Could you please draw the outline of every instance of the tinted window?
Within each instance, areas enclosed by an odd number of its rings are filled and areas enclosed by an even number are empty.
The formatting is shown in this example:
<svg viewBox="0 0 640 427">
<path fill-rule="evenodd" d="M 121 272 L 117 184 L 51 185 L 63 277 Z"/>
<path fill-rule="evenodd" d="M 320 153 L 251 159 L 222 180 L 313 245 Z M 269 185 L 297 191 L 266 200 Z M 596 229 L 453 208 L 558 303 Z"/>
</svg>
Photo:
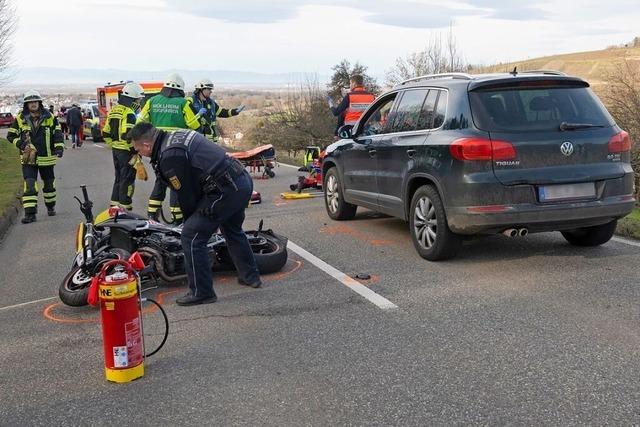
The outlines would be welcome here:
<svg viewBox="0 0 640 427">
<path fill-rule="evenodd" d="M 439 91 L 431 89 L 429 92 L 422 107 L 420 118 L 418 124 L 418 129 L 429 129 L 434 127 L 433 123 L 435 112 L 436 103 Z"/>
<path fill-rule="evenodd" d="M 393 94 L 387 98 L 383 99 L 381 103 L 374 107 L 372 111 L 365 113 L 367 116 L 366 120 L 363 125 L 361 134 L 366 135 L 373 135 L 385 133 L 389 132 L 388 123 L 389 113 L 393 105 L 393 101 L 395 100 L 396 94 Z"/>
<path fill-rule="evenodd" d="M 404 92 L 396 110 L 392 128 L 392 132 L 402 132 L 418 130 L 421 128 L 420 124 L 425 121 L 421 117 L 422 106 L 428 91 L 426 88 L 421 90 L 409 90 Z"/>
<path fill-rule="evenodd" d="M 557 130 L 561 122 L 576 123 L 586 123 L 599 126 L 613 126 L 613 121 L 602 105 L 589 88 L 582 87 L 560 88 L 529 88 L 507 89 L 470 92 L 470 98 L 473 118 L 478 128 L 489 131 L 528 131 Z"/>
<path fill-rule="evenodd" d="M 448 92 L 444 91 L 439 91 L 439 98 L 438 98 L 436 110 L 434 115 L 434 119 L 433 128 L 438 128 L 444 124 L 446 112 L 448 101 Z"/>
</svg>

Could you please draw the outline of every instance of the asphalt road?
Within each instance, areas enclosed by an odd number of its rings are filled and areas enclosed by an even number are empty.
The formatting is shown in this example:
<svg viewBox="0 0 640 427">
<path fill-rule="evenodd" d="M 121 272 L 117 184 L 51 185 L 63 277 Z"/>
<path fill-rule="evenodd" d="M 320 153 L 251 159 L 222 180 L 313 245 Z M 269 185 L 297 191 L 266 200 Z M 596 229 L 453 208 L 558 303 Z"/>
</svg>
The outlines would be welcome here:
<svg viewBox="0 0 640 427">
<path fill-rule="evenodd" d="M 362 209 L 353 222 L 329 221 L 321 199 L 283 201 L 277 196 L 296 180 L 296 169 L 280 166 L 275 179 L 254 181 L 265 202 L 248 210 L 247 228 L 254 228 L 259 220 L 349 277 L 362 272 L 372 276 L 363 284 L 398 307 L 383 310 L 292 251 L 283 273 L 264 277 L 266 287 L 256 290 L 237 285 L 232 274 L 216 275 L 217 304 L 185 308 L 174 305 L 183 288 L 159 288 L 172 328 L 166 347 L 147 361 L 145 377 L 121 386 L 104 380 L 101 335 L 94 309 L 61 307 L 56 298 L 57 288 L 72 259 L 75 226 L 82 218 L 72 197 L 85 183 L 97 205 L 105 207 L 109 199 L 112 169 L 109 151 L 90 142 L 80 150 L 68 150 L 57 168 L 58 217 L 39 216 L 37 223 L 13 227 L 0 249 L 0 425 L 439 425 L 463 424 L 572 425 L 640 425 L 640 324 L 638 270 L 640 247 L 615 241 L 598 248 L 579 249 L 569 246 L 558 232 L 513 239 L 497 236 L 467 241 L 457 259 L 433 264 L 419 258 L 412 247 L 406 223 Z M 160 320 L 156 312 L 146 317 L 145 330 L 149 347 L 159 340 Z M 150 182 L 138 184 L 134 207 L 143 213 Z"/>
</svg>

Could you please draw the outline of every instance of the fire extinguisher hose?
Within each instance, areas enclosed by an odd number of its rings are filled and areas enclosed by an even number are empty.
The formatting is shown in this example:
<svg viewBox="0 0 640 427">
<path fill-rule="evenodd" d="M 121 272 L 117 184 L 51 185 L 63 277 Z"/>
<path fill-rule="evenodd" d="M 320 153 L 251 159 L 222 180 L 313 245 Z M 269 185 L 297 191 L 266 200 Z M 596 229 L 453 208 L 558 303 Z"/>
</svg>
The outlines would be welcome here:
<svg viewBox="0 0 640 427">
<path fill-rule="evenodd" d="M 148 298 L 144 298 L 143 301 L 147 301 L 155 305 L 160 311 L 164 318 L 165 324 L 165 329 L 164 336 L 161 342 L 157 348 L 151 352 L 145 354 L 145 358 L 152 356 L 155 354 L 163 347 L 167 340 L 169 332 L 169 322 L 166 313 L 160 304 L 156 301 L 152 299 Z"/>
</svg>

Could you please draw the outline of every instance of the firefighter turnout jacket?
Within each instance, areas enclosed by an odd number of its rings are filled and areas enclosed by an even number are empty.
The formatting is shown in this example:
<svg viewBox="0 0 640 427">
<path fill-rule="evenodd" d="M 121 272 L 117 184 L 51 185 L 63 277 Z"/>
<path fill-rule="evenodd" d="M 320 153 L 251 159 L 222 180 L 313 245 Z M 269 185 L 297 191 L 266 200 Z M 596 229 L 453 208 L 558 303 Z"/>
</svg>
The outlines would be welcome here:
<svg viewBox="0 0 640 427">
<path fill-rule="evenodd" d="M 22 151 L 24 147 L 26 134 L 28 135 L 29 143 L 34 146 L 37 154 L 36 161 L 37 166 L 54 166 L 56 163 L 56 152 L 64 150 L 64 143 L 60 125 L 55 117 L 47 110 L 41 109 L 39 118 L 35 120 L 28 112 L 23 111 L 18 114 L 8 131 L 7 138 L 10 142 Z"/>
<path fill-rule="evenodd" d="M 201 108 L 205 108 L 207 110 L 205 114 L 200 117 L 200 127 L 196 130 L 199 132 L 206 135 L 212 135 L 215 142 L 218 138 L 219 134 L 217 130 L 216 123 L 217 117 L 228 118 L 239 114 L 236 109 L 227 109 L 223 108 L 214 100 L 210 98 L 206 98 L 203 102 L 200 98 L 198 91 L 192 95 L 194 96 L 188 98 L 191 104 L 194 114 L 198 112 Z"/>
<path fill-rule="evenodd" d="M 118 104 L 111 109 L 107 116 L 102 132 L 105 142 L 113 149 L 128 151 L 133 151 L 133 144 L 128 140 L 128 132 L 136 124 L 136 112 L 130 107 L 122 104 Z"/>
</svg>

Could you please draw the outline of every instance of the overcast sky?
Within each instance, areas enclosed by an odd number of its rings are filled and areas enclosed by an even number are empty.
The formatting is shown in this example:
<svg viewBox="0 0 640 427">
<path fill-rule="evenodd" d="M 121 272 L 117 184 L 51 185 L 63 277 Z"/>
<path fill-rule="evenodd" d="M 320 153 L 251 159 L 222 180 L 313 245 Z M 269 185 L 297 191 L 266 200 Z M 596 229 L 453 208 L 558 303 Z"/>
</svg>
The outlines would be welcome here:
<svg viewBox="0 0 640 427">
<path fill-rule="evenodd" d="M 420 49 L 433 34 L 446 32 L 451 23 L 460 49 L 467 62 L 489 64 L 561 53 L 600 49 L 627 41 L 640 34 L 640 0 L 529 0 L 465 0 L 451 1 L 427 0 L 215 0 L 14 0 L 19 18 L 19 29 L 16 35 L 15 63 L 20 67 L 45 66 L 72 68 L 114 68 L 134 70 L 199 69 L 220 69 L 265 72 L 314 72 L 328 74 L 332 65 L 345 58 L 368 65 L 372 73 L 383 74 L 393 63 L 395 58 Z"/>
</svg>

